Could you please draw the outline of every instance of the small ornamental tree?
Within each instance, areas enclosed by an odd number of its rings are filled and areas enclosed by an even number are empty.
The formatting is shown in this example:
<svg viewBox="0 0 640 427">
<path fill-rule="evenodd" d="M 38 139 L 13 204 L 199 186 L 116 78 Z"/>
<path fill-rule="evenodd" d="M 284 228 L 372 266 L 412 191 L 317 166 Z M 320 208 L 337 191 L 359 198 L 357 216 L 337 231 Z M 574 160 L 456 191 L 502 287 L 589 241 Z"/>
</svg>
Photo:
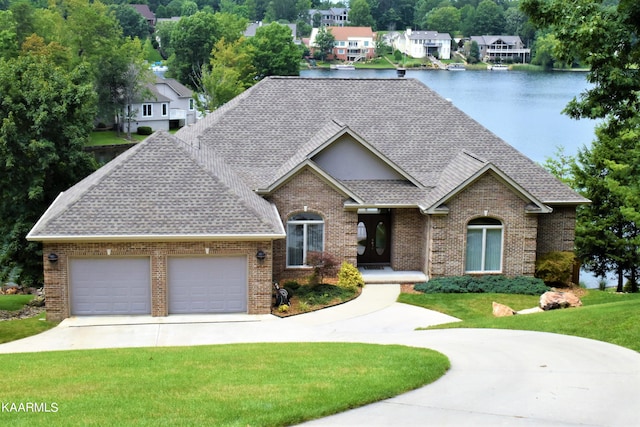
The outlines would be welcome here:
<svg viewBox="0 0 640 427">
<path fill-rule="evenodd" d="M 334 256 L 326 252 L 321 252 L 316 251 L 307 253 L 306 265 L 313 267 L 313 273 L 308 283 L 313 286 L 322 284 L 325 276 L 332 276 L 336 274 L 337 266 L 337 261 Z"/>
</svg>

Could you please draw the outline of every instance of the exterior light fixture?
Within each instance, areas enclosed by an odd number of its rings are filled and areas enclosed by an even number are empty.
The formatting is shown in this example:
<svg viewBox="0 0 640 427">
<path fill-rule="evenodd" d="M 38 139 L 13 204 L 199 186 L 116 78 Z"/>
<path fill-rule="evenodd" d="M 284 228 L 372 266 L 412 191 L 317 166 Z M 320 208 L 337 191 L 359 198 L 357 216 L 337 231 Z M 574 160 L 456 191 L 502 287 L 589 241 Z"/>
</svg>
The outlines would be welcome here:
<svg viewBox="0 0 640 427">
<path fill-rule="evenodd" d="M 48 261 L 52 263 L 53 263 L 57 262 L 59 257 L 58 256 L 56 253 L 50 253 L 47 257 Z"/>
<path fill-rule="evenodd" d="M 257 251 L 256 256 L 257 260 L 261 262 L 265 260 L 266 256 L 266 253 L 262 250 L 261 249 Z"/>
</svg>

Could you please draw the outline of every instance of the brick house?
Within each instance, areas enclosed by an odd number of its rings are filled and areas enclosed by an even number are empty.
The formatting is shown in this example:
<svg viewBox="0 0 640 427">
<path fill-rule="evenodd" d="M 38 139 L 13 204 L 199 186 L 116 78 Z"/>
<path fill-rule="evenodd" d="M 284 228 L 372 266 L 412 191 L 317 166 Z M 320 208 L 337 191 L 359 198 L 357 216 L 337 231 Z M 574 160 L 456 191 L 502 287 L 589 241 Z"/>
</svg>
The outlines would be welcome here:
<svg viewBox="0 0 640 427">
<path fill-rule="evenodd" d="M 372 31 L 371 27 L 330 27 L 325 27 L 334 37 L 334 47 L 332 53 L 332 57 L 337 60 L 355 62 L 361 60 L 366 60 L 371 59 L 375 56 L 376 38 L 376 34 Z M 314 28 L 310 36 L 309 48 L 315 48 L 315 40 L 320 28 Z"/>
<path fill-rule="evenodd" d="M 149 314 L 156 316 L 186 313 L 270 313 L 272 282 L 310 275 L 310 267 L 304 262 L 309 251 L 325 251 L 358 266 L 417 272 L 426 278 L 449 275 L 476 274 L 533 275 L 536 258 L 549 251 L 573 249 L 576 206 L 589 202 L 421 83 L 412 79 L 315 79 L 270 76 L 208 116 L 172 135 L 159 131 L 60 195 L 29 233 L 28 240 L 42 241 L 48 318 L 60 319 L 73 315 L 110 314 Z"/>
</svg>

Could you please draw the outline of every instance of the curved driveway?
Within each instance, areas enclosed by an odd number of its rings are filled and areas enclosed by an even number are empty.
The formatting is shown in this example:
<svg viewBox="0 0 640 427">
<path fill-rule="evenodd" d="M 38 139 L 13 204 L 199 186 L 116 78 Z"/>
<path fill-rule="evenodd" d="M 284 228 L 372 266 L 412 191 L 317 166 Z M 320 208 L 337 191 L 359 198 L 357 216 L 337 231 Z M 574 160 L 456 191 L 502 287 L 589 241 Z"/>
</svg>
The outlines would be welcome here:
<svg viewBox="0 0 640 427">
<path fill-rule="evenodd" d="M 33 337 L 0 345 L 0 353 L 7 353 L 90 348 L 194 345 L 251 342 L 320 341 L 363 342 L 385 344 L 399 344 L 431 348 L 446 354 L 451 362 L 451 371 L 433 384 L 393 398 L 308 423 L 308 425 L 355 426 L 427 425 L 436 426 L 576 426 L 640 426 L 640 412 L 637 407 L 640 390 L 640 354 L 624 348 L 597 341 L 561 335 L 523 331 L 466 329 L 415 331 L 416 327 L 448 322 L 456 319 L 427 310 L 394 302 L 400 290 L 398 285 L 369 285 L 356 301 L 317 312 L 281 319 L 270 316 L 172 316 L 164 318 L 127 317 L 74 318 L 65 320 L 58 327 Z"/>
</svg>

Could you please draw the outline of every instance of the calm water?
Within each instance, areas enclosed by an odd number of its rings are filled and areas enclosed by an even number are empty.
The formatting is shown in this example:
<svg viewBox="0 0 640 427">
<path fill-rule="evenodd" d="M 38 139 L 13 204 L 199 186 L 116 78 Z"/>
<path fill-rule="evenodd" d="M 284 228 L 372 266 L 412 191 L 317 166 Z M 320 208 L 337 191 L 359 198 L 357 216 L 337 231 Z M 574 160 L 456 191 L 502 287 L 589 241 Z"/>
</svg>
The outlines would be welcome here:
<svg viewBox="0 0 640 427">
<path fill-rule="evenodd" d="M 584 146 L 589 146 L 595 137 L 594 131 L 597 122 L 589 120 L 574 120 L 561 113 L 567 103 L 587 88 L 586 74 L 579 72 L 535 72 L 513 71 L 502 72 L 478 71 L 451 72 L 447 71 L 408 71 L 406 77 L 419 80 L 444 97 L 451 100 L 457 107 L 533 160 L 540 163 L 555 155 L 557 146 L 563 146 L 566 154 L 573 155 Z M 351 71 L 303 70 L 300 76 L 307 77 L 348 78 L 396 78 L 396 70 L 361 70 Z M 597 287 L 598 280 L 591 274 L 583 271 L 580 280 L 589 287 Z M 612 286 L 616 281 L 610 277 L 608 281 Z"/>
<path fill-rule="evenodd" d="M 578 95 L 588 87 L 584 73 L 576 72 L 533 72 L 511 71 L 506 72 L 474 71 L 455 72 L 443 71 L 415 71 L 407 70 L 407 77 L 419 80 L 444 97 L 451 100 L 457 107 L 536 162 L 544 162 L 546 158 L 554 156 L 557 146 L 564 146 L 566 154 L 574 154 L 584 145 L 589 146 L 594 137 L 595 122 L 590 120 L 574 120 L 563 114 L 562 110 L 573 97 Z M 300 75 L 306 77 L 348 78 L 396 78 L 396 70 L 361 70 L 351 71 L 303 70 Z"/>
</svg>

